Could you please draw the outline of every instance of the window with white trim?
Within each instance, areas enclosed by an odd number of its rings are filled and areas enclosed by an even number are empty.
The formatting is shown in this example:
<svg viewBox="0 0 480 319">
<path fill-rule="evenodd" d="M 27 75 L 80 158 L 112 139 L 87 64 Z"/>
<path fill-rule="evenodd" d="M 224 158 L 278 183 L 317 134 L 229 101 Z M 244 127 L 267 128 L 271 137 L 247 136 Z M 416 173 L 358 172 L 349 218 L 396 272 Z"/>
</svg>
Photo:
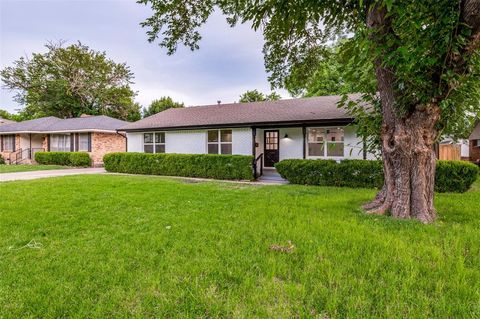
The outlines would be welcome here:
<svg viewBox="0 0 480 319">
<path fill-rule="evenodd" d="M 165 133 L 163 132 L 153 132 L 151 133 L 144 133 L 144 152 L 147 153 L 165 153 Z"/>
<path fill-rule="evenodd" d="M 309 128 L 307 135 L 307 145 L 308 143 L 307 151 L 308 151 L 307 155 L 310 157 L 344 157 L 344 130 L 341 128 Z"/>
<path fill-rule="evenodd" d="M 15 135 L 5 135 L 2 137 L 2 141 L 1 150 L 4 151 L 14 151 L 15 149 Z"/>
<path fill-rule="evenodd" d="M 87 133 L 78 133 L 78 144 L 75 149 L 78 151 L 83 151 L 88 152 L 89 150 L 89 134 Z"/>
<path fill-rule="evenodd" d="M 480 147 L 480 139 L 479 139 L 477 140 L 476 141 L 476 147 Z"/>
<path fill-rule="evenodd" d="M 70 134 L 51 134 L 50 137 L 50 151 L 55 152 L 70 152 L 71 150 L 71 139 Z"/>
<path fill-rule="evenodd" d="M 207 132 L 207 154 L 232 154 L 232 130 L 211 130 Z"/>
</svg>

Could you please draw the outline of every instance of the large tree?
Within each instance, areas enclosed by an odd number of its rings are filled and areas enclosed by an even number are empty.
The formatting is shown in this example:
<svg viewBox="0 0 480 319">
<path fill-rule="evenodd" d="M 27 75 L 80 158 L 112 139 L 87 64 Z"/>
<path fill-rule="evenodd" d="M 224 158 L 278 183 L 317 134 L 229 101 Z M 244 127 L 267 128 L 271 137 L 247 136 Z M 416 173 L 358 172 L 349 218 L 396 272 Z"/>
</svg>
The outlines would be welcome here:
<svg viewBox="0 0 480 319">
<path fill-rule="evenodd" d="M 243 103 L 250 102 L 269 101 L 273 101 L 281 99 L 281 97 L 278 93 L 274 92 L 272 92 L 269 94 L 265 94 L 255 89 L 256 90 L 251 90 L 247 91 L 240 95 L 240 97 L 239 102 Z"/>
<path fill-rule="evenodd" d="M 130 120 L 140 119 L 140 112 L 139 105 L 134 103 L 135 92 L 131 88 L 133 74 L 125 63 L 117 63 L 107 58 L 106 53 L 95 51 L 80 43 L 75 44 L 64 47 L 63 42 L 58 43 L 49 43 L 45 45 L 48 51 L 44 53 L 35 53 L 30 57 L 22 57 L 15 61 L 12 66 L 4 68 L 0 73 L 5 88 L 16 91 L 15 100 L 25 107 L 20 112 L 24 118 L 35 118 L 44 116 L 71 117 L 77 117 L 82 114 L 99 115 L 107 115 L 121 119 Z"/>
<path fill-rule="evenodd" d="M 171 97 L 165 96 L 167 97 L 162 97 L 159 99 L 153 100 L 149 106 L 148 107 L 143 109 L 143 117 L 147 117 L 166 110 L 172 108 L 181 108 L 185 107 L 183 102 L 178 102 L 174 101 Z"/>
<path fill-rule="evenodd" d="M 471 112 L 480 105 L 479 49 L 480 43 L 480 0 L 360 0 L 328 1 L 306 0 L 288 1 L 168 0 L 142 0 L 138 2 L 151 5 L 153 15 L 141 24 L 146 27 L 149 41 L 160 39 L 160 45 L 167 48 L 169 54 L 174 53 L 179 42 L 193 49 L 199 49 L 200 27 L 214 11 L 224 13 L 232 26 L 239 22 L 251 22 L 254 29 L 262 29 L 265 40 L 265 64 L 273 86 L 284 86 L 287 76 L 299 65 L 314 65 L 320 50 L 340 37 L 349 38 L 342 48 L 349 77 L 356 79 L 363 93 L 363 101 L 371 104 L 366 112 L 361 101 L 344 104 L 358 116 L 360 128 L 364 120 L 378 125 L 386 184 L 373 201 L 364 207 L 369 212 L 379 214 L 389 213 L 395 218 L 415 218 L 423 222 L 432 222 L 436 217 L 433 201 L 435 163 L 434 144 L 440 135 L 458 125 L 466 112 Z M 305 72 L 315 72 L 314 68 L 304 67 Z"/>
</svg>

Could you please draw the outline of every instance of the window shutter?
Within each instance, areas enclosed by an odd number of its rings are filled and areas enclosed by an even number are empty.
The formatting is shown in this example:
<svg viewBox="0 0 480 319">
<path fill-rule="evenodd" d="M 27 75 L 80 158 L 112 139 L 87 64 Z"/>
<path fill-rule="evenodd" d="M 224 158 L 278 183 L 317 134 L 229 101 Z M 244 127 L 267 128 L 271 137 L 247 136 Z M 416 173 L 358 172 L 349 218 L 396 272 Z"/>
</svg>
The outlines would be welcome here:
<svg viewBox="0 0 480 319">
<path fill-rule="evenodd" d="M 13 152 L 17 151 L 16 150 L 16 136 L 14 135 L 11 136 L 12 140 L 13 148 Z"/>
<path fill-rule="evenodd" d="M 50 152 L 51 137 L 49 133 L 47 136 L 47 151 Z"/>
<path fill-rule="evenodd" d="M 73 152 L 74 150 L 74 133 L 70 134 L 70 151 Z"/>
<path fill-rule="evenodd" d="M 3 135 L 0 135 L 0 152 L 4 151 L 3 150 Z"/>
<path fill-rule="evenodd" d="M 93 151 L 91 150 L 92 146 L 92 139 L 91 137 L 92 135 L 89 131 L 88 136 L 88 152 L 89 152 Z"/>
</svg>

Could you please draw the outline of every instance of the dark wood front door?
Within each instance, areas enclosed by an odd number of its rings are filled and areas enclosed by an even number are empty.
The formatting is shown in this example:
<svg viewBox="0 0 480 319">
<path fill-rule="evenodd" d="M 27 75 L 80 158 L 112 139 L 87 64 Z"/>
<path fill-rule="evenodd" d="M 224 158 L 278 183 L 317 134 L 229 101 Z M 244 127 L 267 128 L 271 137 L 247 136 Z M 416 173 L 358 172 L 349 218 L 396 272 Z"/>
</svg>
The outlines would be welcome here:
<svg viewBox="0 0 480 319">
<path fill-rule="evenodd" d="M 274 167 L 275 163 L 279 162 L 279 130 L 264 130 L 264 167 Z"/>
</svg>

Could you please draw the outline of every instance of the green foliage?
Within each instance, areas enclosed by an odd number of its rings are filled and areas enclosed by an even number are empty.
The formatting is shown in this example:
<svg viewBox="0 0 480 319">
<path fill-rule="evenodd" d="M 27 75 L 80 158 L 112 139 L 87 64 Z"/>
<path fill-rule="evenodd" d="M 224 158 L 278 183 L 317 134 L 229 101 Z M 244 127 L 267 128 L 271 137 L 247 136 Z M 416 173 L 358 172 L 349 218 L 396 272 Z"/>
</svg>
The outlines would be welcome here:
<svg viewBox="0 0 480 319">
<path fill-rule="evenodd" d="M 435 185 L 435 190 L 438 192 L 466 192 L 476 180 L 479 173 L 480 173 L 480 169 L 474 164 L 463 161 L 438 161 L 436 166 Z"/>
<path fill-rule="evenodd" d="M 347 76 L 345 74 L 347 71 L 342 63 L 339 52 L 340 46 L 322 48 L 312 52 L 312 56 L 304 61 L 292 67 L 290 73 L 285 79 L 285 87 L 292 95 L 306 97 L 315 96 L 338 95 L 358 92 L 360 88 L 356 87 L 356 81 L 347 80 Z M 373 78 L 373 72 L 369 74 Z"/>
<path fill-rule="evenodd" d="M 3 109 L 0 109 L 0 118 L 6 119 L 8 120 L 17 121 L 17 122 L 25 120 L 21 114 L 14 114 L 7 111 Z"/>
<path fill-rule="evenodd" d="M 381 161 L 355 160 L 346 160 L 338 162 L 331 160 L 303 160 L 292 159 L 279 162 L 275 166 L 280 175 L 292 183 L 306 185 L 333 186 L 359 188 L 381 188 L 383 184 L 383 167 Z M 457 192 L 462 193 L 468 190 L 478 177 L 479 169 L 475 165 L 468 162 L 460 161 L 438 161 L 435 179 L 435 192 Z"/>
<path fill-rule="evenodd" d="M 274 92 L 272 92 L 269 94 L 265 94 L 255 89 L 256 90 L 250 90 L 240 95 L 239 103 L 244 103 L 251 102 L 268 101 L 275 101 L 281 99 L 281 97 L 278 93 Z"/>
<path fill-rule="evenodd" d="M 105 155 L 103 161 L 106 170 L 110 172 L 137 174 L 192 177 L 220 179 L 249 180 L 253 180 L 252 156 L 232 155 L 190 154 L 157 154 L 135 153 L 111 153 Z"/>
<path fill-rule="evenodd" d="M 133 74 L 125 63 L 117 63 L 107 58 L 106 53 L 95 51 L 80 43 L 63 47 L 63 43 L 55 44 L 50 43 L 45 45 L 48 50 L 46 53 L 34 53 L 30 59 L 22 57 L 13 63 L 13 66 L 7 67 L 0 71 L 0 75 L 5 87 L 16 92 L 15 100 L 24 106 L 20 113 L 26 119 L 48 116 L 56 116 L 60 118 L 78 117 L 83 114 L 98 115 L 105 115 L 126 120 L 140 118 L 140 110 L 138 105 L 133 102 L 135 94 L 131 87 Z"/>
<path fill-rule="evenodd" d="M 79 167 L 88 167 L 92 165 L 91 159 L 88 153 L 84 152 L 36 152 L 35 155 L 35 161 L 40 164 L 45 165 L 57 165 Z"/>
<path fill-rule="evenodd" d="M 6 173 L 27 172 L 34 171 L 47 170 L 52 170 L 65 169 L 69 168 L 69 167 L 57 165 L 41 165 L 35 164 L 37 165 L 25 164 L 17 164 L 13 165 L 4 165 L 0 166 L 0 174 L 2 173 Z"/>
<path fill-rule="evenodd" d="M 143 116 L 144 118 L 155 114 L 166 110 L 172 108 L 182 108 L 184 107 L 184 103 L 176 102 L 170 97 L 162 97 L 159 99 L 153 100 L 149 106 L 148 108 L 144 108 L 143 111 Z"/>
<path fill-rule="evenodd" d="M 5 161 L 2 155 L 0 153 L 0 165 L 4 165 L 5 163 Z"/>
</svg>

